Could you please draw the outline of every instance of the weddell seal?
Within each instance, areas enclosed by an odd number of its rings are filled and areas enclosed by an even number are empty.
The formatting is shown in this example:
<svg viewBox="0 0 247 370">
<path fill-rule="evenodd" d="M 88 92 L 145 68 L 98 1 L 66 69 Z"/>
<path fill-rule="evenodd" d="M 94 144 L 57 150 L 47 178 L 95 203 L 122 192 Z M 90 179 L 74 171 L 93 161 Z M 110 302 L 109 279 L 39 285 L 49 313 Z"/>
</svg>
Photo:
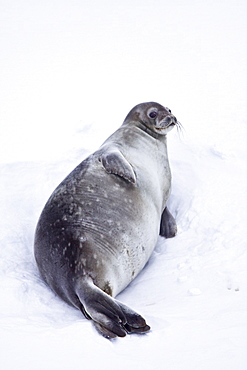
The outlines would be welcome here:
<svg viewBox="0 0 247 370">
<path fill-rule="evenodd" d="M 41 274 L 46 283 L 65 301 L 79 309 L 87 318 L 92 320 L 98 331 L 106 338 L 122 337 L 129 333 L 146 333 L 150 328 L 139 314 L 113 298 L 126 287 L 144 267 L 154 249 L 159 235 L 169 238 L 176 235 L 176 224 L 166 205 L 170 193 L 171 176 L 167 153 L 167 134 L 178 122 L 170 110 L 157 103 L 151 102 L 137 105 L 131 110 L 118 130 L 111 135 L 96 152 L 90 155 L 69 174 L 55 190 L 45 205 L 37 225 L 34 246 L 35 257 Z"/>
</svg>

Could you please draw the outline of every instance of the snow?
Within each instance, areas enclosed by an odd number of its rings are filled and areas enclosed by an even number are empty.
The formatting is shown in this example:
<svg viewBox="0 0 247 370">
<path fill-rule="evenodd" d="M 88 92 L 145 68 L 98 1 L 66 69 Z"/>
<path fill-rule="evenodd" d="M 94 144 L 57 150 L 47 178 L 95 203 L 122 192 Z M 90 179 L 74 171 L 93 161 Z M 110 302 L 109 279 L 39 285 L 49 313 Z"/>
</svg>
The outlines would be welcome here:
<svg viewBox="0 0 247 370">
<path fill-rule="evenodd" d="M 247 366 L 247 267 L 246 220 L 247 137 L 246 73 L 247 41 L 246 2 L 242 0 L 187 1 L 177 0 L 74 1 L 0 0 L 1 51 L 0 64 L 1 91 L 0 182 L 0 368 L 5 370 L 40 369 L 88 369 L 197 370 L 245 370 Z M 144 316 L 152 330 L 146 335 L 129 335 L 123 339 L 108 341 L 97 334 L 88 320 L 53 294 L 40 278 L 33 256 L 33 236 L 38 217 L 48 197 L 59 182 L 88 154 L 96 149 L 117 128 L 134 105 L 151 99 L 169 107 L 185 128 L 181 135 L 174 130 L 168 134 L 168 149 L 173 178 L 173 185 L 169 206 L 178 223 L 178 236 L 168 240 L 160 239 L 147 266 L 133 282 L 118 298 Z"/>
</svg>

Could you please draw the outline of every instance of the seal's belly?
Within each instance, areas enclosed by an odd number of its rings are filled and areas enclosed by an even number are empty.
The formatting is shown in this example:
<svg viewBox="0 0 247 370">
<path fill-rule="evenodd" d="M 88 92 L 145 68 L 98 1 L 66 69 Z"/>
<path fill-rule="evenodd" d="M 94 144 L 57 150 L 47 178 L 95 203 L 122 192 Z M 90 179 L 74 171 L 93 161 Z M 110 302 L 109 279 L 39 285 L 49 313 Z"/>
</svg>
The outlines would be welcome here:
<svg viewBox="0 0 247 370">
<path fill-rule="evenodd" d="M 133 185 L 122 178 L 113 174 L 108 174 L 102 167 L 96 156 L 90 156 L 82 167 L 74 170 L 60 185 L 54 192 L 47 204 L 41 217 L 49 221 L 41 223 L 37 233 L 42 249 L 46 249 L 50 258 L 45 261 L 39 257 L 40 267 L 47 282 L 51 285 L 58 275 L 60 279 L 67 279 L 68 270 L 73 279 L 86 275 L 90 275 L 97 286 L 114 296 L 126 287 L 142 269 L 151 255 L 158 238 L 163 199 L 162 187 L 155 177 L 157 170 L 150 174 L 150 165 L 148 176 L 141 164 L 134 167 L 137 177 L 137 183 Z M 42 252 L 37 246 L 36 256 Z"/>
<path fill-rule="evenodd" d="M 73 220 L 76 219 L 77 229 L 77 236 L 76 237 L 79 241 L 78 256 L 75 268 L 77 277 L 85 270 L 90 271 L 96 285 L 103 289 L 108 281 L 112 288 L 112 294 L 115 295 L 126 287 L 143 268 L 150 256 L 156 243 L 159 231 L 160 213 L 148 197 L 139 186 L 133 186 L 117 176 L 104 173 L 102 177 L 99 170 L 96 176 L 88 178 L 85 176 L 82 183 L 77 186 L 73 202 L 75 204 L 76 210 L 73 215 Z"/>
</svg>

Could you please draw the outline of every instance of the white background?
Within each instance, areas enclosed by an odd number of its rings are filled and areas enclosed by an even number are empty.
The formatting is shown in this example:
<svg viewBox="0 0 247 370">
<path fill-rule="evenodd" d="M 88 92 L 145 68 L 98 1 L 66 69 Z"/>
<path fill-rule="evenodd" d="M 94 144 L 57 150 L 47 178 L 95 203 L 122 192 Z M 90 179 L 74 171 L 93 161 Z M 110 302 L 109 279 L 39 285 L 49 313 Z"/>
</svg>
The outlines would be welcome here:
<svg viewBox="0 0 247 370">
<path fill-rule="evenodd" d="M 247 130 L 247 77 L 247 6 L 245 0 L 186 0 L 118 0 L 48 0 L 0 0 L 0 273 L 0 368 L 6 370 L 128 369 L 157 370 L 245 370 L 247 366 L 247 234 L 246 230 L 247 158 L 246 138 Z M 148 334 L 109 341 L 99 336 L 88 321 L 78 312 L 57 298 L 41 280 L 33 258 L 33 236 L 38 217 L 48 197 L 61 180 L 88 154 L 96 149 L 120 125 L 131 108 L 144 101 L 155 101 L 169 107 L 185 129 L 181 136 L 174 130 L 168 134 L 168 147 L 173 179 L 173 188 L 169 206 L 178 223 L 178 234 L 175 239 L 160 240 L 146 268 L 118 298 L 144 316 L 153 330 Z"/>
</svg>

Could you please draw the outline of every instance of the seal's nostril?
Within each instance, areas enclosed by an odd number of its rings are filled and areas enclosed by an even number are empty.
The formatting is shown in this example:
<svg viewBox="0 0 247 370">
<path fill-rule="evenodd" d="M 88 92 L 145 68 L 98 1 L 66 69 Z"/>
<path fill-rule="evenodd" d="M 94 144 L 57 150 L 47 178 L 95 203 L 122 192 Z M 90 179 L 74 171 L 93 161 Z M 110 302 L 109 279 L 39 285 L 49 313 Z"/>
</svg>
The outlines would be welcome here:
<svg viewBox="0 0 247 370">
<path fill-rule="evenodd" d="M 164 121 L 165 125 L 166 125 L 170 124 L 172 120 L 171 116 L 167 116 Z"/>
</svg>

